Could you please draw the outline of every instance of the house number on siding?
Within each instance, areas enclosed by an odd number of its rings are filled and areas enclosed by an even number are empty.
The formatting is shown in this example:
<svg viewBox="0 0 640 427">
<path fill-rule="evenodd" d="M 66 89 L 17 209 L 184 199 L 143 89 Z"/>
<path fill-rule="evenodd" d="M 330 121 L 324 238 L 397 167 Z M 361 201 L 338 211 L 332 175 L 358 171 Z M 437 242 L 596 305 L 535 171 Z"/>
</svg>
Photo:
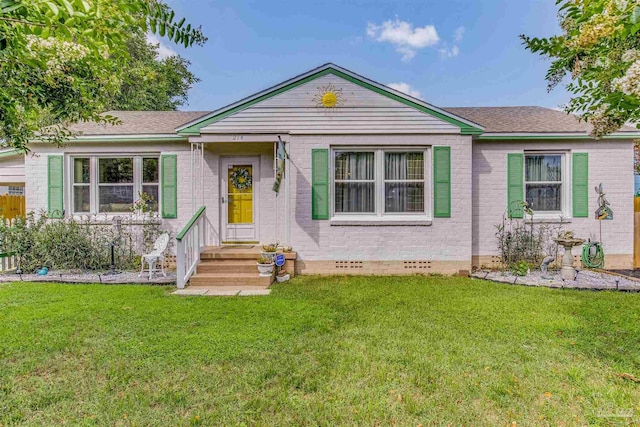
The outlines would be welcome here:
<svg viewBox="0 0 640 427">
<path fill-rule="evenodd" d="M 242 135 L 236 135 L 232 137 L 232 140 L 235 141 L 239 141 L 244 140 L 244 136 Z"/>
</svg>

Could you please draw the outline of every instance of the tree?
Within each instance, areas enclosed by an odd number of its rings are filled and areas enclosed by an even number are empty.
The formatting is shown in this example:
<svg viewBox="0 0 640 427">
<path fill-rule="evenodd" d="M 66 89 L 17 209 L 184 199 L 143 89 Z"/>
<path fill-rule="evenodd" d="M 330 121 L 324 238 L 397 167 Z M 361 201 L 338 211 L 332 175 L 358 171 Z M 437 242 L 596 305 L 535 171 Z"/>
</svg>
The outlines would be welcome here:
<svg viewBox="0 0 640 427">
<path fill-rule="evenodd" d="M 571 81 L 566 87 L 573 97 L 565 108 L 567 112 L 576 114 L 593 124 L 592 136 L 599 137 L 615 131 L 628 122 L 640 122 L 640 39 L 638 35 L 640 28 L 640 0 L 558 0 L 560 25 L 564 34 L 545 38 L 532 38 L 524 35 L 520 36 L 527 48 L 552 60 L 546 78 L 550 91 L 570 75 Z"/>
<path fill-rule="evenodd" d="M 99 0 L 0 0 L 0 139 L 8 146 L 27 151 L 27 143 L 34 138 L 59 144 L 63 143 L 72 135 L 68 130 L 69 124 L 79 121 L 95 121 L 101 123 L 117 123 L 117 118 L 101 115 L 122 87 L 130 58 L 128 42 L 135 36 L 142 37 L 148 32 L 156 33 L 186 47 L 207 42 L 200 28 L 194 28 L 183 19 L 176 21 L 174 12 L 159 0 L 129 0 L 125 1 Z"/>
<path fill-rule="evenodd" d="M 134 35 L 127 43 L 130 58 L 126 66 L 126 71 L 117 94 L 106 107 L 110 110 L 174 110 L 187 102 L 189 89 L 200 80 L 188 69 L 190 62 L 178 55 L 173 55 L 160 59 L 158 53 L 158 46 L 147 42 L 146 37 L 139 35 Z"/>
</svg>

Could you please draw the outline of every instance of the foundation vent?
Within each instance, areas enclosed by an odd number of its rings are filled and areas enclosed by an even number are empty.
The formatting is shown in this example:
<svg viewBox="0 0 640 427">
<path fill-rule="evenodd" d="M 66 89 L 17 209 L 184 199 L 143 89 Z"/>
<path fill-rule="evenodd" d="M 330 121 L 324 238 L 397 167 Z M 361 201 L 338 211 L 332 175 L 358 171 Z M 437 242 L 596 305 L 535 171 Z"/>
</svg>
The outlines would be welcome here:
<svg viewBox="0 0 640 427">
<path fill-rule="evenodd" d="M 404 261 L 403 263 L 404 269 L 423 270 L 427 270 L 431 269 L 431 262 L 429 261 Z"/>
<path fill-rule="evenodd" d="M 351 270 L 354 269 L 362 269 L 363 267 L 363 261 L 335 261 L 335 268 L 338 269 L 342 270 L 347 269 Z"/>
</svg>

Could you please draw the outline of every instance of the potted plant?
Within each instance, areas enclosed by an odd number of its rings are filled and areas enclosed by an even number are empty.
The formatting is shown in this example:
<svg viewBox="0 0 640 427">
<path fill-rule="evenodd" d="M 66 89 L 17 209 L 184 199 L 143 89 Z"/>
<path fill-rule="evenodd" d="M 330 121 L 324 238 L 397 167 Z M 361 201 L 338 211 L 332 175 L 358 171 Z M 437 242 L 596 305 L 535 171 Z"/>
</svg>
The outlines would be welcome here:
<svg viewBox="0 0 640 427">
<path fill-rule="evenodd" d="M 262 257 L 269 259 L 272 264 L 275 260 L 275 256 L 277 251 L 277 247 L 278 247 L 277 243 L 271 243 L 269 244 L 263 244 L 262 247 L 262 251 L 261 253 Z"/>
<path fill-rule="evenodd" d="M 257 260 L 257 264 L 259 275 L 263 277 L 268 277 L 272 275 L 274 270 L 274 263 L 272 259 L 262 256 Z"/>
</svg>

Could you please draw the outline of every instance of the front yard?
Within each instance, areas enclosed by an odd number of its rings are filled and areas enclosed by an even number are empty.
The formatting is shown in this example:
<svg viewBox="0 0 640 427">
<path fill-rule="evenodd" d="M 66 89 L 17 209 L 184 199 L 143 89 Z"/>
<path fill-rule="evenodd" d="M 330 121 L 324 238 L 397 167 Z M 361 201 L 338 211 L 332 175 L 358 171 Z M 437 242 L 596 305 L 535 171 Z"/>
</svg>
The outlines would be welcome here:
<svg viewBox="0 0 640 427">
<path fill-rule="evenodd" d="M 640 375 L 640 294 L 526 288 L 460 278 L 385 277 L 335 278 L 304 277 L 274 287 L 271 296 L 222 298 L 170 296 L 170 287 L 36 284 L 0 284 L 0 425 L 281 425 L 436 426 L 629 425 L 640 424 L 640 385 L 632 380 Z"/>
</svg>

